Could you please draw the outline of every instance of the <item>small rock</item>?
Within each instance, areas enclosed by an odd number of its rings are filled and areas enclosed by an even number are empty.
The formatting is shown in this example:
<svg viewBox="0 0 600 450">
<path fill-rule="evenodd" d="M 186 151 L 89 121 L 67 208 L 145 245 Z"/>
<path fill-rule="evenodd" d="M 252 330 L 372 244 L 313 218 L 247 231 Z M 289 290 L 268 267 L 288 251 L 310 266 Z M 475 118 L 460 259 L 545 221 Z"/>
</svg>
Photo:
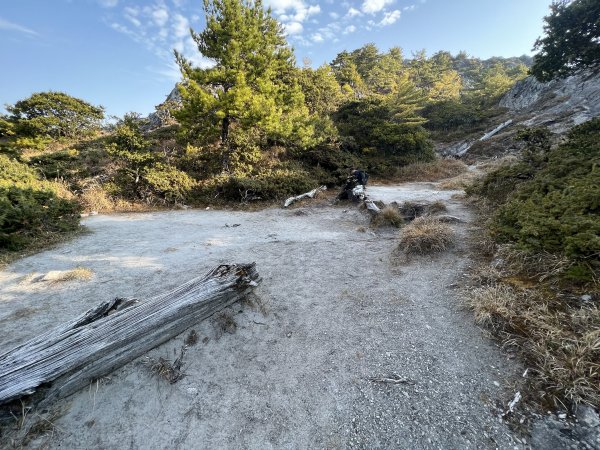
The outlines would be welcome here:
<svg viewBox="0 0 600 450">
<path fill-rule="evenodd" d="M 188 389 L 187 387 L 187 393 L 192 396 L 197 396 L 198 394 L 198 389 L 193 387 L 189 387 Z"/>
<path fill-rule="evenodd" d="M 590 427 L 600 427 L 600 418 L 597 412 L 591 407 L 587 405 L 579 405 L 577 409 L 577 413 L 576 413 L 578 421 L 585 426 Z"/>
<path fill-rule="evenodd" d="M 584 302 L 590 302 L 592 300 L 592 296 L 589 294 L 584 294 L 586 295 L 583 295 L 579 298 Z"/>
</svg>

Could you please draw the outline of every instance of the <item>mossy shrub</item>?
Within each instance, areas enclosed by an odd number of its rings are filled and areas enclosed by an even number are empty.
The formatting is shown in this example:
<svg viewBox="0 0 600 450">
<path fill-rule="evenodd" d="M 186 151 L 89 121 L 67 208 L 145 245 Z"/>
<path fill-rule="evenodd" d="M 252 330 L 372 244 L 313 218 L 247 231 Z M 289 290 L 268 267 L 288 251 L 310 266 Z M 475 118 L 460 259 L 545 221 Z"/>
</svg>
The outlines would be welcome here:
<svg viewBox="0 0 600 450">
<path fill-rule="evenodd" d="M 48 235 L 75 230 L 79 226 L 80 206 L 76 201 L 60 198 L 53 191 L 17 188 L 13 186 L 8 188 L 0 187 L 0 249 L 19 250 L 28 246 L 32 241 L 43 238 Z"/>
<path fill-rule="evenodd" d="M 500 205 L 492 221 L 491 230 L 498 241 L 516 244 L 522 250 L 533 252 L 546 252 L 565 255 L 576 262 L 568 275 L 577 280 L 591 280 L 600 268 L 600 117 L 574 128 L 569 134 L 568 141 L 549 151 L 546 157 L 521 162 L 513 166 L 503 168 L 489 175 L 477 191 Z M 496 191 L 500 187 L 500 195 Z"/>
</svg>

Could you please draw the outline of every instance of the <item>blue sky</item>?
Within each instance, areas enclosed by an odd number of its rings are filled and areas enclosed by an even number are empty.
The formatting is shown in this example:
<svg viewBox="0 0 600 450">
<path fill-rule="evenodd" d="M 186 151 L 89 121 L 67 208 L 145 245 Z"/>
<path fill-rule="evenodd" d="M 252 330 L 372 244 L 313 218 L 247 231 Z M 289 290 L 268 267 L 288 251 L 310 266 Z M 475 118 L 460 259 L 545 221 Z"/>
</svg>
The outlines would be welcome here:
<svg viewBox="0 0 600 450">
<path fill-rule="evenodd" d="M 63 91 L 97 105 L 104 105 L 108 114 L 119 115 L 132 111 L 148 114 L 170 92 L 179 76 L 172 54 L 174 47 L 202 66 L 210 63 L 197 53 L 188 32 L 190 26 L 196 30 L 203 29 L 202 0 L 0 0 L 0 61 L 4 62 L 0 75 L 0 105 L 11 104 L 35 92 L 48 90 Z M 430 54 L 442 49 L 455 53 L 463 49 L 471 55 L 486 58 L 493 56 L 518 56 L 531 53 L 533 42 L 542 32 L 544 17 L 552 0 L 263 0 L 284 25 L 299 62 L 308 57 L 314 66 L 330 61 L 343 49 L 351 50 L 371 41 L 384 51 L 393 46 L 401 46 L 407 56 L 423 47 Z"/>
</svg>

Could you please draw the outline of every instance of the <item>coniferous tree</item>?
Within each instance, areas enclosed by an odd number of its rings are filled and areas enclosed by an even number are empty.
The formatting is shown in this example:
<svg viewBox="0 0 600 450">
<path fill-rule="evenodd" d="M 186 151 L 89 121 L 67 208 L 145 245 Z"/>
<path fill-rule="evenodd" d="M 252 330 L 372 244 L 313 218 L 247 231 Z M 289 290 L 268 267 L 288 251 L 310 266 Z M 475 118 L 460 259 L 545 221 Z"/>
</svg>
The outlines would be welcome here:
<svg viewBox="0 0 600 450">
<path fill-rule="evenodd" d="M 223 150 L 223 169 L 228 169 L 232 148 L 241 139 L 231 139 L 231 130 L 256 135 L 276 141 L 292 140 L 303 144 L 311 140 L 312 132 L 307 120 L 308 114 L 298 81 L 292 49 L 287 44 L 282 27 L 271 15 L 270 10 L 265 10 L 261 0 L 203 0 L 207 24 L 201 33 L 191 32 L 201 54 L 214 61 L 214 66 L 206 69 L 194 68 L 182 55 L 175 53 L 184 78 L 180 88 L 184 107 L 175 115 L 189 136 L 202 139 L 206 142 L 220 140 Z"/>
<path fill-rule="evenodd" d="M 548 81 L 557 77 L 564 77 L 577 70 L 587 67 L 598 67 L 600 63 L 600 2 L 596 0 L 561 0 L 552 2 L 550 15 L 545 18 L 546 25 L 544 26 L 545 36 L 538 39 L 535 44 L 534 49 L 541 50 L 535 57 L 531 72 L 539 81 Z"/>
</svg>

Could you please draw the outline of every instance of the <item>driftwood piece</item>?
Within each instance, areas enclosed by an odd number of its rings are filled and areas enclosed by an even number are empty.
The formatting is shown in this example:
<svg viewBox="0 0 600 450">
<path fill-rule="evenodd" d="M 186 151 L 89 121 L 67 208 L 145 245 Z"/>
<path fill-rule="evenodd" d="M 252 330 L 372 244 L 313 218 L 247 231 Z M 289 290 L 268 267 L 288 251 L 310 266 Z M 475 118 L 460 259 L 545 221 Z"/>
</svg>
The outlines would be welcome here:
<svg viewBox="0 0 600 450">
<path fill-rule="evenodd" d="M 77 319 L 47 332 L 5 353 L 0 356 L 0 405 L 36 392 L 42 385 L 50 389 L 44 393 L 43 403 L 67 396 L 86 386 L 92 381 L 106 375 L 150 350 L 176 336 L 195 324 L 244 297 L 261 281 L 254 264 L 240 265 L 220 265 L 203 276 L 194 279 L 168 292 L 141 302 L 119 298 L 105 302 L 87 312 Z"/>
<path fill-rule="evenodd" d="M 314 189 L 309 192 L 293 197 L 288 198 L 284 203 L 284 208 L 286 208 L 296 201 L 306 198 L 314 198 L 317 193 L 327 190 L 327 186 L 321 186 L 319 187 Z"/>
<path fill-rule="evenodd" d="M 373 200 L 368 199 L 368 197 L 364 199 L 364 202 L 368 212 L 372 214 L 374 216 L 378 215 L 381 211 L 379 207 L 377 206 Z"/>
</svg>

